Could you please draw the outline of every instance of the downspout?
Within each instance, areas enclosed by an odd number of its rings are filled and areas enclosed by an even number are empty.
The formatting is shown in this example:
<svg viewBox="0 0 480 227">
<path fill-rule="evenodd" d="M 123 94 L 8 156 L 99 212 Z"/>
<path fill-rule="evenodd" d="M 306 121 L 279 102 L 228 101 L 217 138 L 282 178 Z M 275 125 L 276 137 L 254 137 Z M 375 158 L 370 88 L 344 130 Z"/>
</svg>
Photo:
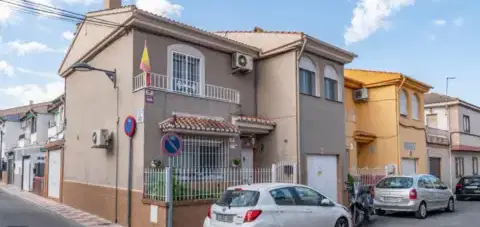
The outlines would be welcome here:
<svg viewBox="0 0 480 227">
<path fill-rule="evenodd" d="M 406 77 L 402 74 L 400 74 L 402 78 L 402 81 L 400 85 L 397 90 L 396 95 L 397 98 L 396 99 L 398 103 L 396 103 L 396 115 L 397 139 L 397 175 L 398 173 L 398 169 L 400 169 L 401 165 L 401 160 L 400 143 L 399 139 L 400 140 L 399 136 L 400 136 L 399 130 L 400 126 L 400 107 L 399 92 L 402 88 L 406 79 Z"/>
<path fill-rule="evenodd" d="M 302 33 L 302 37 L 303 43 L 301 48 L 299 52 L 298 52 L 295 71 L 295 79 L 296 87 L 295 85 L 296 105 L 296 116 L 297 134 L 296 144 L 297 150 L 297 182 L 294 183 L 302 183 L 303 181 L 302 177 L 303 177 L 302 173 L 303 167 L 302 162 L 301 164 L 302 157 L 300 142 L 300 134 L 301 130 L 300 125 L 300 108 L 299 81 L 299 62 L 304 51 L 305 47 L 307 43 L 307 39 L 306 35 Z"/>
</svg>

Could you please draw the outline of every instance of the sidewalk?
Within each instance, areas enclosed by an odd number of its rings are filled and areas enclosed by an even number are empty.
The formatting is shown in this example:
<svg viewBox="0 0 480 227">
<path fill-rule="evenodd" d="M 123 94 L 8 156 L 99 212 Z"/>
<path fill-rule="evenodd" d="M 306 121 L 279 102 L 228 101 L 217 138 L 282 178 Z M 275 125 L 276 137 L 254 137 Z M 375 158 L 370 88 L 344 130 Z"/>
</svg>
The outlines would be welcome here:
<svg viewBox="0 0 480 227">
<path fill-rule="evenodd" d="M 52 200 L 39 196 L 35 194 L 23 191 L 16 187 L 11 185 L 6 185 L 0 182 L 0 190 L 30 202 L 44 209 L 48 210 L 75 222 L 81 225 L 89 227 L 121 227 L 121 225 L 115 224 L 109 221 L 91 214 L 75 209 L 64 204 L 58 203 Z"/>
</svg>

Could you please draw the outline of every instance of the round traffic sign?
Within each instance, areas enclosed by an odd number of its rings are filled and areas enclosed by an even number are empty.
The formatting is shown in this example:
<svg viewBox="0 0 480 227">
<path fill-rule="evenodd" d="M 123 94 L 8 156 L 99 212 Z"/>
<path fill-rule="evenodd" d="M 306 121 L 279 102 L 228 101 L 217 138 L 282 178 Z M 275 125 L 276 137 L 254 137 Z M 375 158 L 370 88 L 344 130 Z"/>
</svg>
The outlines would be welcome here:
<svg viewBox="0 0 480 227">
<path fill-rule="evenodd" d="M 182 153 L 182 138 L 178 135 L 174 133 L 166 133 L 162 138 L 161 143 L 162 151 L 166 153 L 167 155 L 172 156 L 176 156 Z"/>
<path fill-rule="evenodd" d="M 129 137 L 133 137 L 134 134 L 136 129 L 136 121 L 134 117 L 132 116 L 127 116 L 124 122 L 124 130 L 125 134 Z"/>
</svg>

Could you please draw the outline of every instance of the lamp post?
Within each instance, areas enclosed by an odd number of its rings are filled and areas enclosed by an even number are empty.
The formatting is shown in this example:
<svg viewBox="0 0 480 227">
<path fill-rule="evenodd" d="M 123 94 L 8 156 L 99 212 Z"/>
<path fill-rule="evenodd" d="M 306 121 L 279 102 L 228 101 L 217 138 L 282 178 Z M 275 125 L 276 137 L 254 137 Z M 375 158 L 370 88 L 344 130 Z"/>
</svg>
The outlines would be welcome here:
<svg viewBox="0 0 480 227">
<path fill-rule="evenodd" d="M 101 69 L 97 68 L 92 66 L 87 63 L 83 62 L 79 62 L 72 65 L 71 68 L 76 71 L 88 72 L 89 71 L 97 71 L 104 72 L 113 83 L 114 84 L 114 88 L 116 88 L 116 70 L 114 69 L 113 71 Z"/>
<path fill-rule="evenodd" d="M 451 136 L 450 123 L 450 117 L 448 103 L 448 95 L 449 81 L 452 80 L 456 79 L 456 77 L 446 77 L 446 81 L 445 100 L 445 105 L 447 121 L 447 130 L 449 143 L 450 169 L 449 167 L 450 179 L 450 188 L 453 188 L 453 184 L 452 165 L 452 150 L 451 152 L 452 146 Z"/>
</svg>

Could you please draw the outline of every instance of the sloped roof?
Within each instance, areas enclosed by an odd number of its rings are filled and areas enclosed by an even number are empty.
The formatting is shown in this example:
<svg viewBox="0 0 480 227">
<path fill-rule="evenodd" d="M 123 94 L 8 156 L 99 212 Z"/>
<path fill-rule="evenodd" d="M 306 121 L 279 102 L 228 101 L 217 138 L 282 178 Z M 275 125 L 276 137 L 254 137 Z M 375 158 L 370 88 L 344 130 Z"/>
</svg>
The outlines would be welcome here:
<svg viewBox="0 0 480 227">
<path fill-rule="evenodd" d="M 51 102 L 45 102 L 36 104 L 22 106 L 1 110 L 0 111 L 0 117 L 13 114 L 24 114 L 31 110 L 35 111 L 42 112 L 46 111 Z"/>
<path fill-rule="evenodd" d="M 222 121 L 214 119 L 205 118 L 192 116 L 181 116 L 173 115 L 173 116 L 159 123 L 159 128 L 163 130 L 173 130 L 177 129 L 181 130 L 198 131 L 209 132 L 232 133 L 238 133 L 239 131 L 237 127 L 231 123 L 226 121 Z"/>
<path fill-rule="evenodd" d="M 424 95 L 424 103 L 427 104 L 431 104 L 449 102 L 461 100 L 458 98 L 449 96 L 437 93 L 431 92 L 433 93 L 428 93 Z"/>
</svg>

